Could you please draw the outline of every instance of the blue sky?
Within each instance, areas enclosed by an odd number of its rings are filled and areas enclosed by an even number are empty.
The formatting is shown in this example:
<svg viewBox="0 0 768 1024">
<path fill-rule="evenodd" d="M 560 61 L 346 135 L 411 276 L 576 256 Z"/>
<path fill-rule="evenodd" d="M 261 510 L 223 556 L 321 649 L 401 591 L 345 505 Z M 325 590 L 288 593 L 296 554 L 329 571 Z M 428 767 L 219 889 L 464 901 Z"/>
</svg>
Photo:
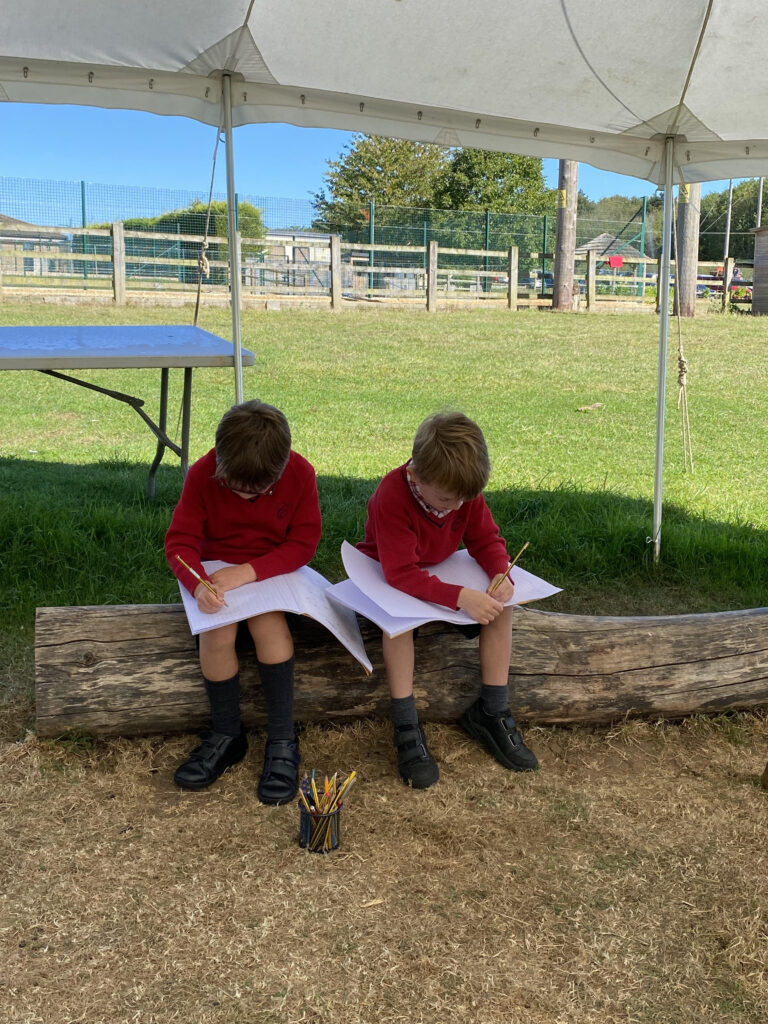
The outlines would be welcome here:
<svg viewBox="0 0 768 1024">
<path fill-rule="evenodd" d="M 4 143 L 0 166 L 0 176 L 87 182 L 169 189 L 208 190 L 216 136 L 215 129 L 184 118 L 85 107 L 2 103 L 0 107 L 0 129 Z M 351 137 L 348 133 L 331 130 L 298 128 L 287 125 L 247 125 L 233 132 L 237 191 L 242 195 L 281 197 L 306 200 L 322 187 L 327 160 L 336 158 Z M 656 188 L 648 182 L 579 165 L 579 187 L 593 200 L 616 194 L 639 196 L 653 194 Z M 223 148 L 219 152 L 215 192 L 226 192 Z M 544 170 L 548 186 L 557 186 L 557 160 L 544 160 Z M 728 182 L 705 184 L 703 192 L 724 190 Z"/>
</svg>

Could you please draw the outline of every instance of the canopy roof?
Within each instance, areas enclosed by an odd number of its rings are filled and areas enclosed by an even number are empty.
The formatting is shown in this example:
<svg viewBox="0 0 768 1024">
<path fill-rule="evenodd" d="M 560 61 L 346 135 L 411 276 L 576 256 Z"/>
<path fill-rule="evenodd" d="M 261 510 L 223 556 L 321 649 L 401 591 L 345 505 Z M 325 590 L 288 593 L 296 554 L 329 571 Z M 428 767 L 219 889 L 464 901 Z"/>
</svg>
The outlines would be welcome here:
<svg viewBox="0 0 768 1024">
<path fill-rule="evenodd" d="M 221 74 L 233 74 L 233 124 L 275 122 L 358 131 L 436 143 L 577 160 L 662 184 L 664 138 L 674 136 L 674 181 L 698 181 L 768 174 L 768 19 L 761 5 L 735 5 L 724 0 L 642 0 L 474 0 L 161 0 L 28 0 L 6 7 L 0 39 L 0 99 L 18 102 L 83 104 L 188 116 L 213 125 L 221 124 Z"/>
</svg>

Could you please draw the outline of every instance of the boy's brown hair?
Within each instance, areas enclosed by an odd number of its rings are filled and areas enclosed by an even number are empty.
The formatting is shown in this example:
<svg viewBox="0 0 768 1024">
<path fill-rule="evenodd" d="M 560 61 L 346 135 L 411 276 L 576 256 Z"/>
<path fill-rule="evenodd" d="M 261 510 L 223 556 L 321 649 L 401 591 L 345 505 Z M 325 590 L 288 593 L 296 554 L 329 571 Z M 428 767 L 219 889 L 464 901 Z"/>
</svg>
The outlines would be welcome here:
<svg viewBox="0 0 768 1024">
<path fill-rule="evenodd" d="M 236 489 L 249 490 L 261 490 L 275 482 L 285 469 L 291 450 L 291 432 L 285 415 L 279 409 L 258 400 L 251 400 L 232 407 L 223 416 L 216 430 L 215 443 L 217 469 L 216 476 Z"/>
<path fill-rule="evenodd" d="M 415 436 L 412 454 L 412 467 L 417 477 L 427 485 L 441 488 L 465 501 L 475 499 L 486 487 L 490 474 L 490 462 L 484 437 L 478 425 L 460 412 L 445 411 L 434 414 L 421 423 Z"/>
</svg>

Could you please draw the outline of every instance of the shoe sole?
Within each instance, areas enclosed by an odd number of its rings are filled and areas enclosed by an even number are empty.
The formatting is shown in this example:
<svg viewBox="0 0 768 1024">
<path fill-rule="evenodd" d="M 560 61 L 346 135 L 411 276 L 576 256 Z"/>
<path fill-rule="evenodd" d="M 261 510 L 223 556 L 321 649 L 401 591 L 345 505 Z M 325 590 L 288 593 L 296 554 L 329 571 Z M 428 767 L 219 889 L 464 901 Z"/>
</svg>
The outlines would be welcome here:
<svg viewBox="0 0 768 1024">
<path fill-rule="evenodd" d="M 499 747 L 492 735 L 485 729 L 469 719 L 462 716 L 460 723 L 467 733 L 481 743 L 493 756 L 497 761 L 509 770 L 519 772 L 530 772 L 538 770 L 538 761 L 533 765 L 525 765 L 512 761 Z"/>
<path fill-rule="evenodd" d="M 403 784 L 410 788 L 414 789 L 425 790 L 436 784 L 439 780 L 439 773 L 434 780 L 429 781 L 425 783 L 418 783 L 409 776 L 400 773 L 400 777 Z"/>
</svg>

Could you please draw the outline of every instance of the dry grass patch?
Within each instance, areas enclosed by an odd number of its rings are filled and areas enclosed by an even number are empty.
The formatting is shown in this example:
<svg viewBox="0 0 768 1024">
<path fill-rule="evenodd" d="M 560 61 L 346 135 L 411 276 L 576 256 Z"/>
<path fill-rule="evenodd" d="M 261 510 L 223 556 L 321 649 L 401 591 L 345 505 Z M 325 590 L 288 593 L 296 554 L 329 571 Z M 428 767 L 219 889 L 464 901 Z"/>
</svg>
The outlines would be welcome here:
<svg viewBox="0 0 768 1024">
<path fill-rule="evenodd" d="M 0 1017 L 3 1021 L 47 1024 L 180 1021 L 189 1024 L 372 1024 L 465 1022 L 546 1024 L 754 1022 L 768 1018 L 768 950 L 766 852 L 768 796 L 758 787 L 768 748 L 768 720 L 745 714 L 718 721 L 693 719 L 680 725 L 629 723 L 613 730 L 532 729 L 528 734 L 544 765 L 537 775 L 513 775 L 496 765 L 454 726 L 432 726 L 429 739 L 443 771 L 439 786 L 422 794 L 404 789 L 394 773 L 388 725 L 364 721 L 339 729 L 308 728 L 302 740 L 305 763 L 323 772 L 357 770 L 361 778 L 342 811 L 342 847 L 324 858 L 297 847 L 298 809 L 261 807 L 254 796 L 263 740 L 254 735 L 247 759 L 208 793 L 186 794 L 173 787 L 171 772 L 189 748 L 190 737 L 52 744 L 32 738 L 0 748 L 2 814 L 0 923 L 5 979 L 0 985 Z"/>
</svg>

